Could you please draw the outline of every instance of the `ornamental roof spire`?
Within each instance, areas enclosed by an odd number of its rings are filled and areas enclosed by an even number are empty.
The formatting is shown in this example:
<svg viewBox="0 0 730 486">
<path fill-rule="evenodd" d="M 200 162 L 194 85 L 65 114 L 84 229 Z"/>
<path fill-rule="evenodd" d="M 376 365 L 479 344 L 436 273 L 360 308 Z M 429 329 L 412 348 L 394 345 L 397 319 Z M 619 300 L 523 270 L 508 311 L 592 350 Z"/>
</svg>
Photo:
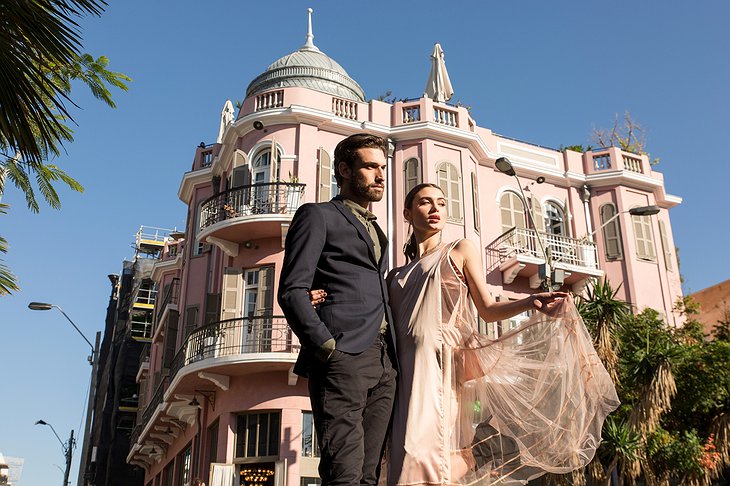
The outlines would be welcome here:
<svg viewBox="0 0 730 486">
<path fill-rule="evenodd" d="M 299 50 L 310 50 L 319 51 L 319 49 L 314 45 L 313 40 L 314 36 L 312 30 L 312 15 L 313 9 L 308 7 L 308 29 L 305 44 Z"/>
</svg>

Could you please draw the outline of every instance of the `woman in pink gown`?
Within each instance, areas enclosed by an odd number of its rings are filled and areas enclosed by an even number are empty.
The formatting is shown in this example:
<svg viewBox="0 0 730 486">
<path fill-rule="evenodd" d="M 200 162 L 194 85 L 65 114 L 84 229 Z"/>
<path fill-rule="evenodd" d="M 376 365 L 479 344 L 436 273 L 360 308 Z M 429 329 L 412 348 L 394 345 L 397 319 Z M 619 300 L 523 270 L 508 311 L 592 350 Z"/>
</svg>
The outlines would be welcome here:
<svg viewBox="0 0 730 486">
<path fill-rule="evenodd" d="M 388 485 L 497 484 L 523 483 L 546 472 L 567 473 L 589 463 L 601 441 L 600 433 L 605 417 L 619 405 L 614 386 L 596 354 L 571 298 L 565 293 L 540 293 L 515 302 L 493 302 L 487 289 L 477 248 L 469 240 L 441 243 L 441 233 L 446 221 L 446 200 L 439 186 L 422 183 L 407 195 L 404 213 L 414 232 L 405 252 L 411 261 L 388 275 L 400 370 L 387 465 Z M 477 332 L 478 315 L 489 322 L 505 319 L 531 309 L 539 310 L 529 320 L 494 340 Z"/>
</svg>

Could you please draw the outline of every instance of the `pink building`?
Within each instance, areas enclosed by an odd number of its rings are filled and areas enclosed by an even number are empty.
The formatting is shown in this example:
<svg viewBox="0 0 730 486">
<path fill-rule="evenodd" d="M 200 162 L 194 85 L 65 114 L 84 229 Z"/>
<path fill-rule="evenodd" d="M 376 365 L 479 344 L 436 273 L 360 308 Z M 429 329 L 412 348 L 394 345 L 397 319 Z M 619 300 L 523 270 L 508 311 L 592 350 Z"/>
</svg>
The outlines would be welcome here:
<svg viewBox="0 0 730 486">
<path fill-rule="evenodd" d="M 401 252 L 407 229 L 402 218 L 402 201 L 409 188 L 422 181 L 438 183 L 448 196 L 450 215 L 446 238 L 469 238 L 484 248 L 484 267 L 491 292 L 500 299 L 518 298 L 540 286 L 539 266 L 545 262 L 543 246 L 564 278 L 564 288 L 580 292 L 592 279 L 607 276 L 614 285 L 622 284 L 619 295 L 640 308 L 654 307 L 676 326 L 681 318 L 671 310 L 681 291 L 668 210 L 682 200 L 665 192 L 662 174 L 653 171 L 647 157 L 611 148 L 584 153 L 554 150 L 500 136 L 478 125 L 467 109 L 425 97 L 392 103 L 366 99 L 363 89 L 338 64 L 313 45 L 310 34 L 304 46 L 274 62 L 249 84 L 243 105 L 235 119 L 228 103 L 222 114 L 218 143 L 197 148 L 191 170 L 183 174 L 178 195 L 188 206 L 187 232 L 168 242 L 151 276 L 159 288 L 149 360 L 142 362 L 137 377 L 140 384 L 140 411 L 127 460 L 144 468 L 147 486 L 185 485 L 198 476 L 209 485 L 303 486 L 317 483 L 317 453 L 306 383 L 290 372 L 299 348 L 274 298 L 283 258 L 283 242 L 293 214 L 305 202 L 328 201 L 336 192 L 332 161 L 335 144 L 350 134 L 365 131 L 386 137 L 391 145 L 386 198 L 372 208 L 390 240 L 390 262 L 396 266 L 405 263 Z M 525 197 L 520 192 L 517 179 L 497 171 L 495 161 L 508 156 L 521 180 Z M 520 317 L 505 322 L 484 324 L 484 332 L 496 333 L 519 324 Z M 629 209 L 657 205 L 658 215 L 632 216 Z"/>
</svg>

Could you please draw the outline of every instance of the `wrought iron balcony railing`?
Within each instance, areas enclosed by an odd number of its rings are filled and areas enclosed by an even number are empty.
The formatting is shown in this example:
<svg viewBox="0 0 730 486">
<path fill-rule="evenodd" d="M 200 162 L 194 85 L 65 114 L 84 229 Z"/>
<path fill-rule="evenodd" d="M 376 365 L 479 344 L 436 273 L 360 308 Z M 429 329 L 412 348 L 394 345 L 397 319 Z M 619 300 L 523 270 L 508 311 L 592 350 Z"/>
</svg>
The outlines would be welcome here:
<svg viewBox="0 0 730 486">
<path fill-rule="evenodd" d="M 165 294 L 160 304 L 156 306 L 156 315 L 155 319 L 156 325 L 159 325 L 159 321 L 163 314 L 166 307 L 171 304 L 176 304 L 179 296 L 180 279 L 176 277 L 177 278 L 173 278 L 169 286 L 165 292 Z"/>
<path fill-rule="evenodd" d="M 545 250 L 550 252 L 553 262 L 593 269 L 598 269 L 597 251 L 595 242 L 541 232 L 529 229 L 515 227 L 506 232 L 487 246 L 488 270 L 492 270 L 509 259 L 521 254 L 541 260 L 545 260 L 541 249 L 540 242 Z"/>
<path fill-rule="evenodd" d="M 190 334 L 175 357 L 170 367 L 170 380 L 174 379 L 175 375 L 185 366 L 208 359 L 221 357 L 240 356 L 253 353 L 295 353 L 299 351 L 299 344 L 293 343 L 292 332 L 283 316 L 273 316 L 269 315 L 246 318 L 237 318 L 216 322 L 200 328 Z"/>
<path fill-rule="evenodd" d="M 286 182 L 271 183 L 247 185 L 225 191 L 214 196 L 202 203 L 201 210 L 201 228 L 205 228 L 219 222 L 239 217 L 272 214 L 294 214 L 299 207 L 305 184 Z"/>
</svg>

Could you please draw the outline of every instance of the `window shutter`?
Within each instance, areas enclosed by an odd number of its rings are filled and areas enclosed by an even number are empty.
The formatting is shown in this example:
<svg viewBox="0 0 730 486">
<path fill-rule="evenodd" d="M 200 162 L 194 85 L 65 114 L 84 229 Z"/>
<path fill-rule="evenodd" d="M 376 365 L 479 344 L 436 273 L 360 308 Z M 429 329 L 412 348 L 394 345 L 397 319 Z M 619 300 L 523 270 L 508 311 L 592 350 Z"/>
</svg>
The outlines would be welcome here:
<svg viewBox="0 0 730 486">
<path fill-rule="evenodd" d="M 500 200 L 500 204 L 502 224 L 502 233 L 506 232 L 514 227 L 523 229 L 526 228 L 525 208 L 521 198 L 516 194 L 510 191 L 506 191 L 502 196 Z"/>
<path fill-rule="evenodd" d="M 651 229 L 651 222 L 647 216 L 632 216 L 633 220 L 634 233 L 637 255 L 639 259 L 654 261 L 656 257 Z"/>
<path fill-rule="evenodd" d="M 262 315 L 269 315 L 273 312 L 274 292 L 273 294 L 274 266 L 266 266 L 259 269 L 259 281 L 257 301 L 259 304 L 257 310 L 257 314 Z"/>
<path fill-rule="evenodd" d="M 665 262 L 665 268 L 670 271 L 673 269 L 672 261 L 673 255 L 669 245 L 668 235 L 666 230 L 666 226 L 664 221 L 659 221 L 659 225 L 660 235 L 664 256 Z"/>
<path fill-rule="evenodd" d="M 541 204 L 536 196 L 532 196 L 530 200 L 531 208 L 535 221 L 533 222 L 534 228 L 539 232 L 545 232 L 545 221 Z"/>
<path fill-rule="evenodd" d="M 198 326 L 198 305 L 193 305 L 195 306 L 190 306 L 185 309 L 185 331 L 182 337 L 186 339 Z"/>
<path fill-rule="evenodd" d="M 332 175 L 333 171 L 331 158 L 327 152 L 323 147 L 320 147 L 318 151 L 319 163 L 319 202 L 324 202 L 329 201 L 332 197 Z"/>
<path fill-rule="evenodd" d="M 461 220 L 463 218 L 462 209 L 459 174 L 456 168 L 451 163 L 445 162 L 439 166 L 438 173 L 438 184 L 446 196 L 448 204 L 449 219 Z"/>
<path fill-rule="evenodd" d="M 234 168 L 232 172 L 231 184 L 231 188 L 236 188 L 251 184 L 250 183 L 251 177 L 250 169 L 247 163 L 241 166 Z"/>
<path fill-rule="evenodd" d="M 221 294 L 208 293 L 206 297 L 205 312 L 203 325 L 209 324 L 218 320 L 220 311 Z"/>
<path fill-rule="evenodd" d="M 224 269 L 223 286 L 221 300 L 221 320 L 233 319 L 240 316 L 240 297 L 242 289 L 242 270 L 239 268 L 228 267 Z"/>
<path fill-rule="evenodd" d="M 176 349 L 178 330 L 178 324 L 179 316 L 177 312 L 172 310 L 168 313 L 167 326 L 164 337 L 163 360 L 163 368 L 169 368 L 171 365 L 175 355 Z"/>
<path fill-rule="evenodd" d="M 480 232 L 480 220 L 479 201 L 478 180 L 477 182 L 476 172 L 471 172 L 472 194 L 473 213 L 474 221 L 474 227 L 476 232 Z"/>
<path fill-rule="evenodd" d="M 406 161 L 404 169 L 405 175 L 405 184 L 404 191 L 407 195 L 414 187 L 420 183 L 420 172 L 419 161 L 415 158 L 411 158 Z"/>
<path fill-rule="evenodd" d="M 611 222 L 603 227 L 603 232 L 604 242 L 607 260 L 615 260 L 623 257 L 623 252 L 621 238 L 620 225 L 618 217 Z M 616 213 L 616 209 L 613 204 L 605 204 L 600 209 L 601 223 L 604 224 L 612 218 Z"/>
</svg>

